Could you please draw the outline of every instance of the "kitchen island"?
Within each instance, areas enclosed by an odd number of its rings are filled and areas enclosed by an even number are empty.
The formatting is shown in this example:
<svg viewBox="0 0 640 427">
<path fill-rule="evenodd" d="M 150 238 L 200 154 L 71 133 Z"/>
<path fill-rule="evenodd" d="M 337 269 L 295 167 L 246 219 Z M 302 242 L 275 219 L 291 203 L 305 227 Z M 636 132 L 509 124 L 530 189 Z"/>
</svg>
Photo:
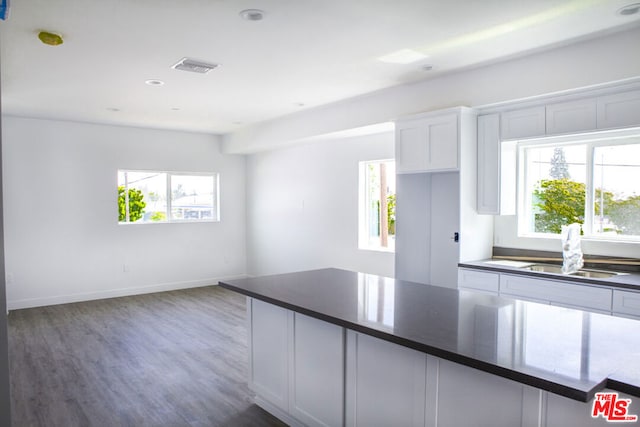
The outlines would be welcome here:
<svg viewBox="0 0 640 427">
<path fill-rule="evenodd" d="M 323 269 L 311 271 L 220 282 L 220 286 L 247 295 L 250 357 L 250 385 L 256 393 L 256 403 L 291 425 L 439 425 L 607 425 L 603 418 L 591 419 L 591 402 L 597 391 L 619 391 L 621 398 L 632 399 L 629 414 L 640 414 L 640 322 L 633 320 L 477 293 L 415 283 L 337 269 Z"/>
</svg>

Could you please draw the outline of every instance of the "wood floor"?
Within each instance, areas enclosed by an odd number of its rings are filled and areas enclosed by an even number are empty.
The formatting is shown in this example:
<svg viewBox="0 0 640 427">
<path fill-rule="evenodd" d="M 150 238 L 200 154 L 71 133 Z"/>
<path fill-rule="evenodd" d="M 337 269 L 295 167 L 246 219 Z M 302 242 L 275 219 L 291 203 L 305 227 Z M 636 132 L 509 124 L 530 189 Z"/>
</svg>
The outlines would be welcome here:
<svg viewBox="0 0 640 427">
<path fill-rule="evenodd" d="M 105 427 L 117 426 L 284 426 L 279 421 L 252 403 L 252 395 L 247 386 L 247 345 L 244 297 L 216 286 L 194 289 L 13 311 L 9 314 L 9 340 L 13 427 L 40 426 L 54 427 L 93 426 Z"/>
</svg>

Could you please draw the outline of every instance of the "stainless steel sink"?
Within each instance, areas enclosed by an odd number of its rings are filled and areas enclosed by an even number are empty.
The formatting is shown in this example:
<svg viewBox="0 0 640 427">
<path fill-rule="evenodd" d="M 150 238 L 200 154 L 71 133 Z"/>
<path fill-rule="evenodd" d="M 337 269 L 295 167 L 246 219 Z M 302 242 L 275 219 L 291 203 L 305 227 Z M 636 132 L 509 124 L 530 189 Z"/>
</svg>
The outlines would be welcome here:
<svg viewBox="0 0 640 427">
<path fill-rule="evenodd" d="M 569 275 L 584 277 L 587 278 L 607 278 L 629 274 L 625 273 L 597 270 L 589 269 L 582 269 Z M 557 265 L 543 264 L 534 264 L 521 268 L 532 271 L 558 274 L 562 274 L 562 267 Z"/>
</svg>

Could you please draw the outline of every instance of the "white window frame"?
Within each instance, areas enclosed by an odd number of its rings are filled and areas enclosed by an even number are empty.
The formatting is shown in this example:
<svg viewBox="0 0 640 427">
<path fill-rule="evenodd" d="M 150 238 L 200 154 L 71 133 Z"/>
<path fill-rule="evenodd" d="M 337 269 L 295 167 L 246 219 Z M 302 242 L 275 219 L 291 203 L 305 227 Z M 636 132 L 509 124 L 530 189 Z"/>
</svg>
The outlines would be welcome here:
<svg viewBox="0 0 640 427">
<path fill-rule="evenodd" d="M 593 233 L 593 224 L 595 189 L 593 184 L 594 166 L 594 151 L 596 147 L 632 144 L 640 144 L 640 127 L 631 129 L 606 131 L 583 134 L 548 137 L 517 142 L 518 183 L 517 188 L 517 224 L 518 237 L 532 238 L 559 239 L 561 234 L 545 233 L 538 233 L 530 231 L 529 222 L 532 210 L 526 186 L 526 165 L 525 150 L 532 147 L 582 145 L 586 145 L 587 149 L 585 180 L 585 209 L 582 240 L 588 240 L 604 242 L 621 242 L 640 243 L 640 236 L 619 235 L 614 237 L 610 235 L 598 235 Z"/>
<path fill-rule="evenodd" d="M 128 193 L 125 188 L 125 221 L 118 221 L 118 225 L 135 225 L 158 224 L 181 223 L 215 223 L 221 221 L 220 214 L 220 174 L 216 172 L 194 172 L 155 170 L 125 169 L 118 169 L 116 175 L 122 172 L 143 173 L 154 173 L 166 175 L 166 220 L 158 221 L 129 221 L 129 212 Z M 182 176 L 211 177 L 213 181 L 214 200 L 213 211 L 216 218 L 208 218 L 204 219 L 200 218 L 192 219 L 173 219 L 171 214 L 172 212 L 172 183 L 171 178 L 174 176 Z"/>
</svg>

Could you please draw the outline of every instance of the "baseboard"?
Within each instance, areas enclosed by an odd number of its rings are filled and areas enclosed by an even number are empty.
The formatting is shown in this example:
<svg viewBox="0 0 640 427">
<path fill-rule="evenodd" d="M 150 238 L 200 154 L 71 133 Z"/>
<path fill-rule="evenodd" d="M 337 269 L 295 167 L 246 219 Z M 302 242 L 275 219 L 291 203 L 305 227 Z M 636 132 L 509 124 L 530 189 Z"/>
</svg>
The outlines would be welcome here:
<svg viewBox="0 0 640 427">
<path fill-rule="evenodd" d="M 217 285 L 219 281 L 238 279 L 248 277 L 245 275 L 236 275 L 223 277 L 189 281 L 173 282 L 133 287 L 114 289 L 92 292 L 61 295 L 39 298 L 31 298 L 11 301 L 7 301 L 7 311 L 20 309 L 55 305 L 110 298 L 137 295 L 160 292 Z"/>
</svg>

